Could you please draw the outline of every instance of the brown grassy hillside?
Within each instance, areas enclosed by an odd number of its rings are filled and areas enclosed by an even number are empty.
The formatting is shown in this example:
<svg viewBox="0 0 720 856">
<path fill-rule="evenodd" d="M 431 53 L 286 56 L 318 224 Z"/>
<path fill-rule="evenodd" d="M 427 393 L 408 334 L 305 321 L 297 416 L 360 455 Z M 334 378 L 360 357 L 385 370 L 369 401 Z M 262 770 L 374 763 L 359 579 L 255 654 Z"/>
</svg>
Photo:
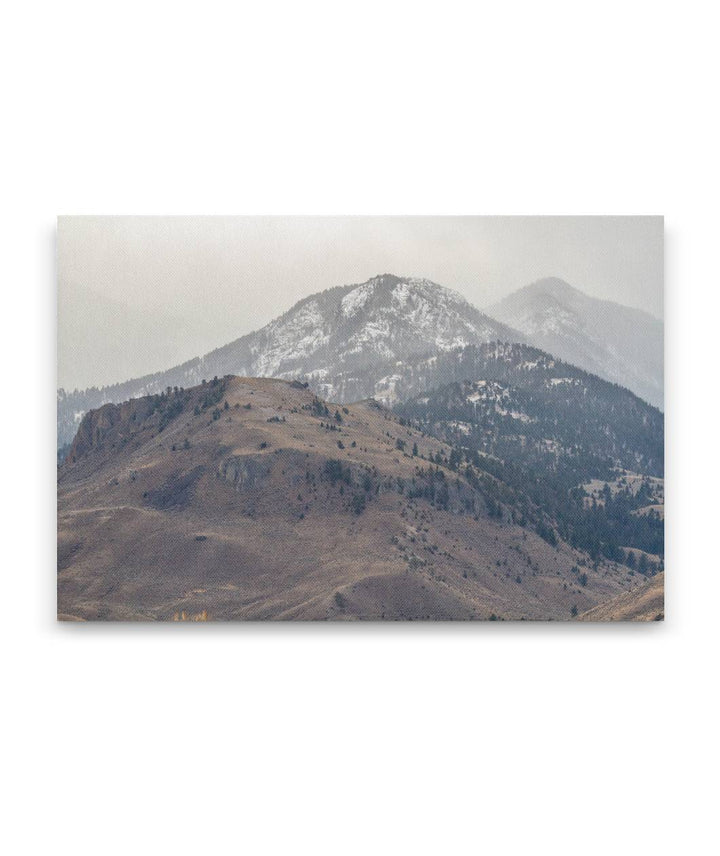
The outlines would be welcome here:
<svg viewBox="0 0 720 856">
<path fill-rule="evenodd" d="M 664 619 L 664 573 L 661 572 L 631 592 L 626 592 L 608 602 L 598 605 L 580 616 L 581 620 L 588 621 L 652 621 Z"/>
<path fill-rule="evenodd" d="M 450 449 L 400 423 L 394 415 L 370 401 L 344 407 L 326 404 L 301 385 L 266 379 L 229 378 L 182 391 L 102 407 L 85 415 L 67 459 L 58 472 L 58 615 L 64 619 L 489 619 L 569 619 L 638 586 L 639 577 L 608 561 L 594 568 L 587 557 L 562 542 L 553 548 L 535 533 L 488 515 L 482 497 L 454 472 L 422 459 Z"/>
</svg>

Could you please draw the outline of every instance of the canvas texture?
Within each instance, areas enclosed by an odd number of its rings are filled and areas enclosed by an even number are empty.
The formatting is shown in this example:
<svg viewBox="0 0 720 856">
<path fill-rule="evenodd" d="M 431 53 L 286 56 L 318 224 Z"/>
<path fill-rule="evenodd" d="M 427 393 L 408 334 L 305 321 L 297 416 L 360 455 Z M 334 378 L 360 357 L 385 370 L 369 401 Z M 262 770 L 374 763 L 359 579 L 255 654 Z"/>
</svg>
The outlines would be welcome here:
<svg viewBox="0 0 720 856">
<path fill-rule="evenodd" d="M 662 219 L 656 217 L 202 218 L 62 217 L 58 224 L 58 619 L 66 621 L 656 621 L 664 618 L 664 439 Z"/>
</svg>

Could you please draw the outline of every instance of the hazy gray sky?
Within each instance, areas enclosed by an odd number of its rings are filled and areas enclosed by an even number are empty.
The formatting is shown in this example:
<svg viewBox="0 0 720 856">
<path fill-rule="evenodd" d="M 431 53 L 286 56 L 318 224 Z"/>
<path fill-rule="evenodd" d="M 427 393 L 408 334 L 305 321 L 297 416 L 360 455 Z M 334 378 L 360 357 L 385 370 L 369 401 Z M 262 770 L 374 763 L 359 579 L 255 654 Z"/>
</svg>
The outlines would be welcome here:
<svg viewBox="0 0 720 856">
<path fill-rule="evenodd" d="M 612 300 L 663 317 L 663 221 L 658 217 L 156 217 L 65 216 L 58 220 L 58 384 L 67 388 L 112 383 L 172 365 L 211 350 L 267 323 L 305 295 L 338 285 L 362 282 L 379 273 L 425 277 L 455 289 L 480 308 L 539 278 L 556 275 L 590 295 Z"/>
</svg>

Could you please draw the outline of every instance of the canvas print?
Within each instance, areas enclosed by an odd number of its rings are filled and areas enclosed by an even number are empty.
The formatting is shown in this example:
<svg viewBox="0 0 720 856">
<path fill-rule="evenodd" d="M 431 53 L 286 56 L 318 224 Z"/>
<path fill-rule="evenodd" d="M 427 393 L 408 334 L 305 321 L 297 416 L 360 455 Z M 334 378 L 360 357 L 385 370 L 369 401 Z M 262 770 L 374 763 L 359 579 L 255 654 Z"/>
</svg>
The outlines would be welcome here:
<svg viewBox="0 0 720 856">
<path fill-rule="evenodd" d="M 66 217 L 58 219 L 57 615 L 67 621 L 365 620 L 370 621 L 656 621 L 664 618 L 663 220 L 656 217 Z"/>
</svg>

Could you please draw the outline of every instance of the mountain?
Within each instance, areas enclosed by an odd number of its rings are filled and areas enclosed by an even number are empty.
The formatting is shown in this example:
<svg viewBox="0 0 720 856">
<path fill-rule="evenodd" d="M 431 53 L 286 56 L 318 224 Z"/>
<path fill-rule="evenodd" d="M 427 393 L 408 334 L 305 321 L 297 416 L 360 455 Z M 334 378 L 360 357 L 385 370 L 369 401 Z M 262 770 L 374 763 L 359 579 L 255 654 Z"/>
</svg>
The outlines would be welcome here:
<svg viewBox="0 0 720 856">
<path fill-rule="evenodd" d="M 641 472 L 651 476 L 662 476 L 664 464 L 664 422 L 662 413 L 626 389 L 582 370 L 531 346 L 496 342 L 465 348 L 405 367 L 400 386 L 401 398 L 395 409 L 401 415 L 419 420 L 432 432 L 442 429 L 443 437 L 454 443 L 474 443 L 480 452 L 502 458 L 535 460 L 549 454 L 555 459 L 585 455 L 605 465 Z M 410 399 L 406 392 L 414 386 L 423 386 L 427 390 Z"/>
<path fill-rule="evenodd" d="M 628 388 L 653 405 L 663 408 L 663 377 L 664 326 L 662 322 L 639 310 L 590 297 L 558 278 L 541 279 L 515 292 L 486 310 L 489 315 L 521 332 L 521 339 L 585 370 Z"/>
<path fill-rule="evenodd" d="M 384 274 L 361 284 L 338 287 L 304 298 L 283 315 L 266 326 L 202 357 L 168 370 L 116 385 L 70 393 L 60 389 L 58 395 L 58 447 L 71 442 L 83 413 L 102 404 L 160 392 L 169 386 L 189 387 L 209 378 L 229 374 L 307 379 L 322 396 L 344 402 L 357 399 L 353 391 L 369 376 L 377 376 L 374 367 L 379 363 L 402 361 L 413 354 L 442 352 L 467 345 L 499 339 L 515 341 L 521 338 L 517 332 L 483 314 L 457 293 L 424 279 L 407 278 Z M 344 377 L 342 388 L 335 383 L 335 377 Z"/>
<path fill-rule="evenodd" d="M 439 356 L 432 364 L 433 371 L 459 379 L 396 404 L 395 411 L 414 426 L 454 447 L 454 462 L 467 461 L 478 473 L 492 476 L 506 487 L 494 492 L 494 499 L 511 507 L 519 519 L 531 521 L 539 531 L 546 531 L 549 521 L 561 537 L 592 555 L 626 562 L 630 568 L 650 573 L 661 566 L 664 549 L 663 504 L 664 434 L 662 413 L 630 392 L 527 345 L 496 344 L 466 347 L 463 351 Z"/>
<path fill-rule="evenodd" d="M 662 324 L 644 313 L 588 297 L 560 280 L 544 280 L 522 289 L 491 309 L 503 320 L 509 319 L 519 330 L 480 312 L 459 295 L 430 281 L 384 274 L 361 284 L 339 287 L 307 297 L 265 327 L 208 354 L 171 369 L 112 386 L 72 392 L 58 391 L 58 446 L 65 452 L 84 413 L 103 404 L 160 392 L 168 387 L 190 387 L 205 378 L 233 374 L 307 380 L 319 396 L 344 403 L 372 397 L 390 406 L 427 390 L 462 378 L 481 377 L 469 346 L 496 341 L 515 343 L 527 341 L 564 360 L 635 391 L 641 398 L 662 405 Z"/>
<path fill-rule="evenodd" d="M 300 382 L 224 377 L 195 387 L 105 405 L 84 415 L 66 460 L 58 469 L 58 614 L 61 619 L 452 619 L 568 619 L 634 589 L 645 578 L 606 558 L 596 558 L 515 518 L 513 506 L 495 502 L 490 491 L 509 491 L 497 478 L 454 459 L 453 449 L 370 400 L 345 407 L 326 403 Z"/>
</svg>

